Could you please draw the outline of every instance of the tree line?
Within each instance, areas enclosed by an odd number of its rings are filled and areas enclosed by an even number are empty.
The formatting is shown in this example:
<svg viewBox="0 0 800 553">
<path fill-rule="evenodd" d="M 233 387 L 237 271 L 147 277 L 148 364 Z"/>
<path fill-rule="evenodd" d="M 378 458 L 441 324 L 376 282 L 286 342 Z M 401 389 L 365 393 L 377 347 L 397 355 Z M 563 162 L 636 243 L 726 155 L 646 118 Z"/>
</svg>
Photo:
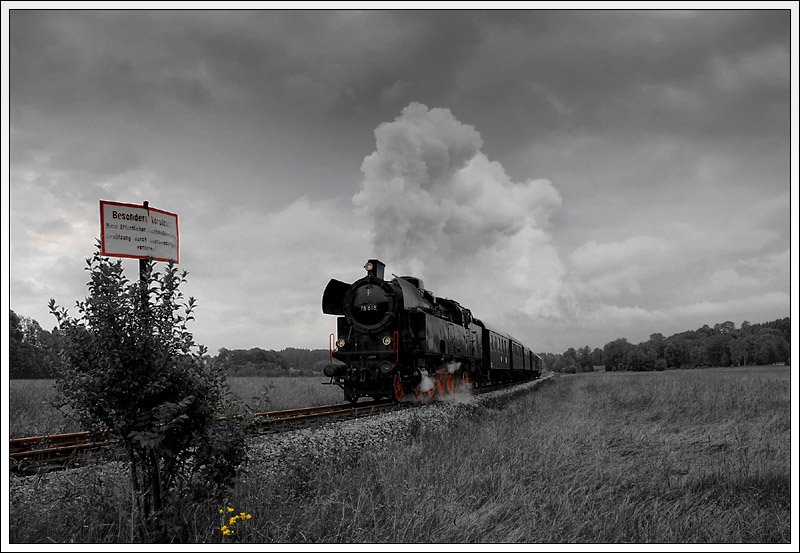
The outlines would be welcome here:
<svg viewBox="0 0 800 553">
<path fill-rule="evenodd" d="M 608 342 L 603 348 L 573 347 L 561 354 L 547 353 L 541 354 L 548 369 L 557 372 L 573 373 L 591 371 L 600 365 L 611 371 L 646 371 L 714 366 L 728 366 L 761 365 L 783 362 L 789 365 L 790 353 L 790 317 L 754 325 L 745 320 L 738 329 L 731 320 L 666 337 L 659 333 L 651 334 L 649 340 L 638 344 L 630 344 L 625 337 Z M 320 373 L 328 362 L 329 351 L 325 349 L 286 348 L 279 351 L 257 348 L 233 349 L 221 348 L 216 356 L 206 356 L 208 360 L 220 367 L 227 376 L 309 376 Z M 10 309 L 10 339 L 9 343 L 10 379 L 56 378 L 59 346 L 63 337 L 57 327 L 50 331 L 44 330 L 35 319 L 18 315 Z"/>
<path fill-rule="evenodd" d="M 324 349 L 313 349 L 286 348 L 279 351 L 256 348 L 246 349 L 233 349 L 221 348 L 218 353 L 213 359 L 214 364 L 220 367 L 227 376 L 312 376 L 316 373 L 321 374 L 325 364 L 329 363 L 329 351 Z"/>
<path fill-rule="evenodd" d="M 329 362 L 329 353 L 327 349 L 314 349 L 286 348 L 279 351 L 256 348 L 247 349 L 233 349 L 221 348 L 216 356 L 205 356 L 206 360 L 221 368 L 227 376 L 310 376 L 322 372 L 325 364 Z M 51 331 L 44 330 L 37 321 L 29 317 L 21 316 L 10 309 L 9 376 L 13 379 L 47 379 L 56 377 L 59 358 L 58 352 L 62 350 L 63 338 L 62 333 L 57 326 Z"/>
<path fill-rule="evenodd" d="M 59 348 L 64 339 L 58 327 L 51 332 L 43 329 L 35 319 L 18 315 L 10 309 L 9 342 L 9 378 L 14 379 L 20 379 L 55 378 L 59 354 Z"/>
<path fill-rule="evenodd" d="M 602 348 L 591 349 L 588 345 L 581 348 L 570 348 L 562 354 L 545 353 L 541 354 L 548 369 L 558 372 L 571 373 L 592 371 L 603 365 L 607 371 L 647 371 L 671 369 L 689 369 L 714 366 L 726 366 L 764 365 L 776 363 L 790 364 L 790 317 L 753 325 L 745 320 L 738 329 L 731 320 L 711 326 L 705 325 L 696 330 L 682 332 L 666 337 L 659 333 L 650 334 L 649 340 L 636 344 L 629 343 L 625 337 L 610 341 Z"/>
</svg>

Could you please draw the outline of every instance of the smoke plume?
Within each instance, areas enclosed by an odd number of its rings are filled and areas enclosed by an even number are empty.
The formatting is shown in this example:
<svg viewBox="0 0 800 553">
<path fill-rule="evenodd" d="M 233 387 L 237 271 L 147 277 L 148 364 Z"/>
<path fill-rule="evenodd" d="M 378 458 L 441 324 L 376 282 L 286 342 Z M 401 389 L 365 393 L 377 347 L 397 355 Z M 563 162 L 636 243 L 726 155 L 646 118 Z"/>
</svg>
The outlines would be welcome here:
<svg viewBox="0 0 800 553">
<path fill-rule="evenodd" d="M 560 205 L 561 197 L 549 181 L 542 178 L 513 183 L 500 163 L 490 160 L 481 152 L 482 138 L 473 126 L 458 121 L 448 109 L 428 107 L 419 103 L 410 103 L 394 121 L 380 124 L 375 131 L 376 151 L 366 157 L 362 165 L 363 179 L 360 191 L 352 200 L 371 220 L 375 253 L 392 273 L 418 276 L 434 294 L 454 299 L 473 310 L 476 317 L 496 320 L 501 328 L 514 330 L 501 320 L 511 318 L 518 321 L 539 316 L 555 316 L 559 312 L 563 266 L 547 230 L 550 217 Z"/>
</svg>

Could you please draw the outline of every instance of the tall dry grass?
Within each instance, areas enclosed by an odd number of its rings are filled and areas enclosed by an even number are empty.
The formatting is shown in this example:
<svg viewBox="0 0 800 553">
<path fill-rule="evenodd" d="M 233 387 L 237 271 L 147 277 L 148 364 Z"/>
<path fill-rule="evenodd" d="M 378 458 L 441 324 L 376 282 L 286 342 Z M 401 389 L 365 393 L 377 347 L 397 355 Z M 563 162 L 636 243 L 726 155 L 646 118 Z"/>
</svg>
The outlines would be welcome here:
<svg viewBox="0 0 800 553">
<path fill-rule="evenodd" d="M 320 405 L 340 403 L 344 402 L 342 389 L 333 385 L 327 385 L 331 379 L 323 376 L 316 377 L 233 377 L 227 379 L 231 392 L 236 399 L 257 412 L 263 411 L 288 409 Z"/>
<path fill-rule="evenodd" d="M 270 482 L 259 479 L 256 471 L 238 487 L 237 499 L 260 517 L 254 540 L 287 542 L 373 542 L 678 543 L 786 543 L 790 537 L 790 395 L 789 368 L 748 368 L 735 370 L 675 371 L 660 373 L 603 373 L 568 376 L 500 411 L 490 411 L 447 429 L 422 429 L 420 435 L 387 451 L 365 454 L 352 466 L 341 466 L 334 461 L 312 475 L 296 480 Z"/>
<path fill-rule="evenodd" d="M 343 393 L 339 387 L 323 385 L 331 379 L 321 376 L 317 377 L 230 377 L 227 381 L 233 400 L 247 406 L 256 412 L 338 403 L 343 402 Z M 16 379 L 10 380 L 9 391 L 9 422 L 10 438 L 79 431 L 79 424 L 54 406 L 55 398 L 54 380 L 34 379 L 29 380 Z"/>
<path fill-rule="evenodd" d="M 80 430 L 78 423 L 70 420 L 66 413 L 61 412 L 55 405 L 56 394 L 54 386 L 54 380 L 34 379 L 14 379 L 9 381 L 9 433 L 11 438 L 49 434 L 71 432 Z"/>
</svg>

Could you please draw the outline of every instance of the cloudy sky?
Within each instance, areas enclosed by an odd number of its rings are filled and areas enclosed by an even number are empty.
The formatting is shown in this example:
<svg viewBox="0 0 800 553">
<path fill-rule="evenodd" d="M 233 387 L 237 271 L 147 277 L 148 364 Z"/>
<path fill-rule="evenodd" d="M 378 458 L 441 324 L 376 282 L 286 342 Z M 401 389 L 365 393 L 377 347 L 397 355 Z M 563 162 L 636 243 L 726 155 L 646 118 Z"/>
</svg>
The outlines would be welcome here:
<svg viewBox="0 0 800 553">
<path fill-rule="evenodd" d="M 194 336 L 214 354 L 220 348 L 326 348 L 336 320 L 321 313 L 321 295 L 330 277 L 350 282 L 364 275 L 363 262 L 375 256 L 387 264 L 387 274 L 416 275 L 437 295 L 453 298 L 540 351 L 561 352 L 571 346 L 600 347 L 619 336 L 637 344 L 655 331 L 666 335 L 728 320 L 763 322 L 790 315 L 791 186 L 791 11 L 747 11 L 32 11 L 10 10 L 8 243 L 10 308 L 50 329 L 56 323 L 45 307 L 50 298 L 67 307 L 86 296 L 85 262 L 99 233 L 99 200 L 141 203 L 179 214 L 182 267 L 190 272 L 185 292 L 199 300 Z M 133 279 L 137 262 L 125 260 Z"/>
</svg>

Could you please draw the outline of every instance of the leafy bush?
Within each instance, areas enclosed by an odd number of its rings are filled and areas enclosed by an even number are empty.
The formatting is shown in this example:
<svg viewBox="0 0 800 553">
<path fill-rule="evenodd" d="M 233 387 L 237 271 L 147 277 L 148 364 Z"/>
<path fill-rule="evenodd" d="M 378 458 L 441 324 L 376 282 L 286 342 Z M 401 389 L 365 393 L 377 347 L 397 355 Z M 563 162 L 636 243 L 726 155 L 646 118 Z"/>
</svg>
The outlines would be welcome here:
<svg viewBox="0 0 800 553">
<path fill-rule="evenodd" d="M 173 263 L 168 264 L 162 273 L 154 272 L 152 261 L 142 262 L 140 282 L 129 282 L 124 275 L 121 261 L 111 262 L 97 251 L 87 262 L 89 297 L 77 303 L 78 317 L 74 318 L 50 300 L 50 310 L 57 319 L 64 341 L 56 385 L 62 403 L 70 407 L 86 428 L 109 432 L 121 441 L 127 451 L 136 506 L 150 532 L 167 509 L 180 508 L 183 499 L 203 495 L 221 498 L 245 459 L 243 419 L 228 417 L 223 422 L 218 418 L 225 405 L 224 375 L 204 360 L 205 348 L 196 344 L 186 324 L 194 318 L 195 299 L 184 302 L 180 287 L 186 280 L 186 272 L 179 274 Z"/>
</svg>

